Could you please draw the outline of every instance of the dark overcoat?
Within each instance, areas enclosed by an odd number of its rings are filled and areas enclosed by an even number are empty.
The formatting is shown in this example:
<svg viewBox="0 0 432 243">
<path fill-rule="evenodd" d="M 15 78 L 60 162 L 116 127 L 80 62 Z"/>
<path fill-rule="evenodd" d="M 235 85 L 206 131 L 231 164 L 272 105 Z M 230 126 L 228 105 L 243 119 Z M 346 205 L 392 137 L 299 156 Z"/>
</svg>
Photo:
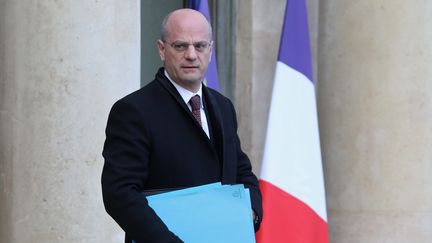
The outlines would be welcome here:
<svg viewBox="0 0 432 243">
<path fill-rule="evenodd" d="M 103 151 L 105 162 L 102 174 L 102 184 L 103 198 L 106 210 L 128 235 L 138 243 L 143 242 L 180 242 L 148 205 L 142 191 L 158 189 L 183 188 L 221 181 L 224 184 L 243 184 L 250 189 L 252 207 L 261 220 L 262 216 L 261 196 L 256 176 L 252 173 L 250 161 L 246 154 L 242 151 L 237 133 L 237 124 L 235 110 L 230 100 L 213 90 L 202 85 L 204 108 L 208 120 L 211 140 L 207 136 L 173 85 L 165 76 L 163 68 L 160 68 L 153 81 L 139 90 L 121 99 L 114 104 L 109 115 L 106 131 L 106 139 Z"/>
</svg>

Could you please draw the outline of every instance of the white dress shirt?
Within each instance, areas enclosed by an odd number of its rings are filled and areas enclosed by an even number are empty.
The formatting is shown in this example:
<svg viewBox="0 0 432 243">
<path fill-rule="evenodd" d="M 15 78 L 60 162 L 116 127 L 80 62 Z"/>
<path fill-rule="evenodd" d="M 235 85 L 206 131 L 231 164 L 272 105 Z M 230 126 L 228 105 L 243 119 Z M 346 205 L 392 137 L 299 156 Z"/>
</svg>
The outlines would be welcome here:
<svg viewBox="0 0 432 243">
<path fill-rule="evenodd" d="M 202 92 L 202 83 L 200 83 L 200 87 L 196 93 L 194 93 L 186 89 L 179 85 L 171 79 L 168 73 L 164 69 L 164 73 L 166 77 L 167 77 L 177 90 L 188 107 L 191 112 L 192 108 L 189 102 L 192 97 L 196 95 L 199 95 L 201 103 L 200 113 L 201 119 L 202 128 L 209 138 L 210 138 L 209 130 L 208 125 L 207 118 L 204 109 L 203 105 Z"/>
</svg>

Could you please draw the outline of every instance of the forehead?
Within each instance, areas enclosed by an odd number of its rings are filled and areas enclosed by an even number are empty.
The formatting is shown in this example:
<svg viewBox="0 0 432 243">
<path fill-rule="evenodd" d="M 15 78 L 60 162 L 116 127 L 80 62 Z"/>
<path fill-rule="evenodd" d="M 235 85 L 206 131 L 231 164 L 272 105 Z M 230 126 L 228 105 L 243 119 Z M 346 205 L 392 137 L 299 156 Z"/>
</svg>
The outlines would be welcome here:
<svg viewBox="0 0 432 243">
<path fill-rule="evenodd" d="M 191 40 L 189 41 L 207 40 L 210 38 L 209 33 L 209 25 L 207 21 L 203 16 L 196 14 L 191 14 L 187 15 L 183 14 L 178 14 L 171 17 L 167 25 L 167 30 L 168 38 L 172 40 Z"/>
</svg>

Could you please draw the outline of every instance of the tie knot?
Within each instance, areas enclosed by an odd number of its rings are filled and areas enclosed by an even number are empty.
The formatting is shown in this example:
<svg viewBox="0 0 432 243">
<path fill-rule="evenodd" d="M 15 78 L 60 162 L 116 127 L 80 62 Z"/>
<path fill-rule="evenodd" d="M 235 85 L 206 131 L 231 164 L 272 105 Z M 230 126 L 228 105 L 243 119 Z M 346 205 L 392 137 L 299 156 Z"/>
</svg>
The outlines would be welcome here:
<svg viewBox="0 0 432 243">
<path fill-rule="evenodd" d="M 200 110 L 201 106 L 201 102 L 200 97 L 199 95 L 196 95 L 192 97 L 189 102 L 191 106 L 193 112 L 194 111 Z"/>
</svg>

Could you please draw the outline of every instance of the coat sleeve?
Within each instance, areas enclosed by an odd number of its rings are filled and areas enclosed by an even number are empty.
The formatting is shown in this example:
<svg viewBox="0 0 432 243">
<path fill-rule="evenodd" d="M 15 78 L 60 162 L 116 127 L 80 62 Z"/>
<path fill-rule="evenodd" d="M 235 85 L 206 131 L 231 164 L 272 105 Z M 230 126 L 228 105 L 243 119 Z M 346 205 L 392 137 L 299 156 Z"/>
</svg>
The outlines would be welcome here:
<svg viewBox="0 0 432 243">
<path fill-rule="evenodd" d="M 119 100 L 112 108 L 109 116 L 106 131 L 106 139 L 103 150 L 103 156 L 105 160 L 101 180 L 104 205 L 107 212 L 120 226 L 130 238 L 135 240 L 135 242 L 151 242 L 166 243 L 183 242 L 174 234 L 167 227 L 148 204 L 146 199 L 140 192 L 144 186 L 148 173 L 149 158 L 151 145 L 148 133 L 146 129 L 144 120 L 137 106 L 130 102 L 123 100 Z"/>
<path fill-rule="evenodd" d="M 241 143 L 239 138 L 237 134 L 237 120 L 235 110 L 231 102 L 230 104 L 233 116 L 233 120 L 235 135 L 235 143 L 237 154 L 237 173 L 236 177 L 237 183 L 246 185 L 244 186 L 250 189 L 251 201 L 252 207 L 256 215 L 258 216 L 257 221 L 254 221 L 254 227 L 256 232 L 259 228 L 263 217 L 262 202 L 262 196 L 259 187 L 258 179 L 252 171 L 251 163 L 248 157 L 241 148 Z"/>
</svg>

